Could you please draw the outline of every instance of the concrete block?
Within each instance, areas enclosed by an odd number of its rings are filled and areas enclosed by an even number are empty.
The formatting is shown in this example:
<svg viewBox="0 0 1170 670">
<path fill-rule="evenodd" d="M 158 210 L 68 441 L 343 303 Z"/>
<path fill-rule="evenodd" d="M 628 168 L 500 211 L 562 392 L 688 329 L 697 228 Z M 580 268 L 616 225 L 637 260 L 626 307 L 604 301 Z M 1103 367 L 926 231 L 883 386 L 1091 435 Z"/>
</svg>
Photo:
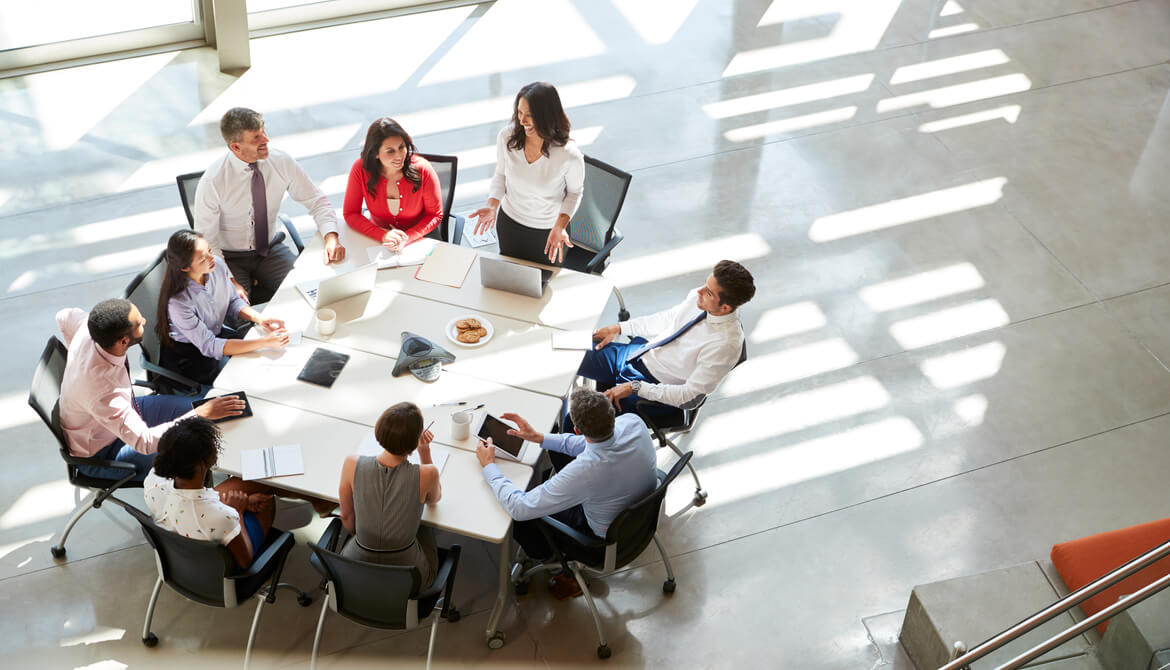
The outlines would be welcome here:
<svg viewBox="0 0 1170 670">
<path fill-rule="evenodd" d="M 1111 670 L 1147 670 L 1151 667 L 1159 667 L 1153 664 L 1155 653 L 1170 648 L 1170 590 L 1164 590 L 1112 618 L 1100 644 L 1100 655 L 1104 665 Z"/>
<path fill-rule="evenodd" d="M 937 668 L 949 661 L 952 644 L 959 639 L 972 647 L 1056 601 L 1060 597 L 1039 564 L 1035 561 L 988 572 L 915 587 L 910 598 L 900 637 L 903 647 L 920 670 Z M 975 669 L 996 667 L 1074 624 L 1073 616 L 1065 613 L 973 664 Z M 1083 655 L 1091 644 L 1081 634 L 1034 661 L 1033 665 Z"/>
</svg>

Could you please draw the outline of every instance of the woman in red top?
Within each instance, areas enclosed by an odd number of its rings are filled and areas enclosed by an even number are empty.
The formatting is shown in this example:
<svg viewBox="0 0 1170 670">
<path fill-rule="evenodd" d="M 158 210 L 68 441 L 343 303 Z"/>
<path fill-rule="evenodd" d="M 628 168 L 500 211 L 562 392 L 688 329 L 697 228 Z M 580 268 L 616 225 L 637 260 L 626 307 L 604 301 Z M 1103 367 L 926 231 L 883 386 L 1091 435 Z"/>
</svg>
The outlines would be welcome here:
<svg viewBox="0 0 1170 670">
<path fill-rule="evenodd" d="M 347 185 L 343 208 L 344 219 L 350 227 L 380 242 L 388 249 L 396 251 L 426 235 L 437 228 L 443 216 L 439 180 L 429 162 L 416 154 L 414 145 L 408 133 L 393 119 L 385 117 L 373 122 L 368 130 L 361 156 L 352 166 Z M 368 217 L 362 213 L 363 199 L 368 211 Z"/>
</svg>

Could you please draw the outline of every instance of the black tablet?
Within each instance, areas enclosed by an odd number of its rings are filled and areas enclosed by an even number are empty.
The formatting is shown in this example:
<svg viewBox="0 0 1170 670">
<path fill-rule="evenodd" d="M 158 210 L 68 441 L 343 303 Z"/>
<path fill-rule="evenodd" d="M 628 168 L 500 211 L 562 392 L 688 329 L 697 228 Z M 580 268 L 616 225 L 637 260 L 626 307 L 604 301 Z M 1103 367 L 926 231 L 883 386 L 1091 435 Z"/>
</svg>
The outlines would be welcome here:
<svg viewBox="0 0 1170 670">
<path fill-rule="evenodd" d="M 349 355 L 317 347 L 312 353 L 304 367 L 298 375 L 296 379 L 326 387 L 331 387 L 337 377 L 349 359 Z"/>
<path fill-rule="evenodd" d="M 506 432 L 512 427 L 488 413 L 485 418 L 478 434 L 483 439 L 491 438 L 494 446 L 499 448 L 518 459 L 524 444 L 524 440 L 518 436 L 510 435 Z"/>
<path fill-rule="evenodd" d="M 245 392 L 241 391 L 240 392 L 226 393 L 221 397 L 235 396 L 245 401 L 245 406 L 241 414 L 237 415 L 223 417 L 213 420 L 216 424 L 223 422 L 252 416 L 253 414 L 251 407 Z M 197 408 L 213 398 L 204 398 L 192 402 L 192 407 Z"/>
</svg>

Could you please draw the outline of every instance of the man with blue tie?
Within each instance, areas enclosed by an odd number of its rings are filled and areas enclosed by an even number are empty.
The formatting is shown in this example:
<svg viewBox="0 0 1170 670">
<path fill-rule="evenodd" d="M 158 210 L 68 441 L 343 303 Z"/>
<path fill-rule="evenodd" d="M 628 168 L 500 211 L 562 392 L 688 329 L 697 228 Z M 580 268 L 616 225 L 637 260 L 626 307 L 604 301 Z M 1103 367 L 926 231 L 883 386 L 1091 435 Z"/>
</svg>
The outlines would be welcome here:
<svg viewBox="0 0 1170 670">
<path fill-rule="evenodd" d="M 267 302 L 292 268 L 295 258 L 286 245 L 272 242 L 279 231 L 277 214 L 285 192 L 308 209 L 324 239 L 324 263 L 343 261 L 346 251 L 339 241 L 337 216 L 329 200 L 291 156 L 268 146 L 263 116 L 254 110 L 238 107 L 227 111 L 221 119 L 220 131 L 230 151 L 208 167 L 198 183 L 193 206 L 194 227 L 208 242 L 214 255 L 224 259 L 233 276 L 232 281 L 241 297 L 250 304 Z"/>
<path fill-rule="evenodd" d="M 716 264 L 704 285 L 672 309 L 601 328 L 593 332 L 596 348 L 587 352 L 578 372 L 582 376 L 599 381 L 599 389 L 612 385 L 604 394 L 622 411 L 633 411 L 636 400 L 640 398 L 684 409 L 697 407 L 739 361 L 744 343 L 743 331 L 736 310 L 755 295 L 754 279 L 748 270 L 737 262 L 724 260 Z M 627 344 L 612 342 L 619 335 L 628 335 L 632 340 Z"/>
</svg>

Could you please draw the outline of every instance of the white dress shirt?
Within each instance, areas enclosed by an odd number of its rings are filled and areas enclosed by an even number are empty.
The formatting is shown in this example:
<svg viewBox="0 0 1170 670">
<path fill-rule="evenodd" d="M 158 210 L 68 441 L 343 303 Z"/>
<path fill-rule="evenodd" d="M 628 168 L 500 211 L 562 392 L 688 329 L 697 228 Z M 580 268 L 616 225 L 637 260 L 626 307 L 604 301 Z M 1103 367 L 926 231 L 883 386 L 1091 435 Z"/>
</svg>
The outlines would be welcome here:
<svg viewBox="0 0 1170 670">
<path fill-rule="evenodd" d="M 721 316 L 709 315 L 671 342 L 648 352 L 641 358 L 646 368 L 661 383 L 655 384 L 642 383 L 638 396 L 643 398 L 681 408 L 693 408 L 710 394 L 737 363 L 742 351 L 744 337 L 737 311 Z M 696 295 L 693 291 L 679 305 L 659 313 L 619 323 L 622 334 L 646 338 L 650 343 L 669 336 L 699 314 Z"/>
<path fill-rule="evenodd" d="M 222 250 L 247 251 L 255 249 L 252 192 L 251 187 L 252 171 L 249 165 L 229 151 L 206 170 L 198 183 L 194 205 L 194 228 L 207 239 L 213 254 L 222 257 Z M 257 162 L 265 183 L 269 240 L 281 231 L 276 217 L 285 192 L 309 210 L 322 236 L 338 231 L 338 218 L 328 199 L 292 157 L 276 149 L 270 149 L 268 158 Z"/>
<path fill-rule="evenodd" d="M 513 130 L 511 124 L 501 130 L 497 139 L 497 164 L 489 189 L 488 198 L 500 200 L 503 209 L 517 222 L 528 227 L 547 230 L 552 228 L 560 214 L 567 214 L 571 219 L 579 206 L 584 188 L 584 156 L 574 141 L 570 140 L 563 146 L 548 146 L 549 156 L 541 155 L 534 163 L 529 164 L 522 150 L 512 150 L 507 147 L 507 141 Z"/>
</svg>

